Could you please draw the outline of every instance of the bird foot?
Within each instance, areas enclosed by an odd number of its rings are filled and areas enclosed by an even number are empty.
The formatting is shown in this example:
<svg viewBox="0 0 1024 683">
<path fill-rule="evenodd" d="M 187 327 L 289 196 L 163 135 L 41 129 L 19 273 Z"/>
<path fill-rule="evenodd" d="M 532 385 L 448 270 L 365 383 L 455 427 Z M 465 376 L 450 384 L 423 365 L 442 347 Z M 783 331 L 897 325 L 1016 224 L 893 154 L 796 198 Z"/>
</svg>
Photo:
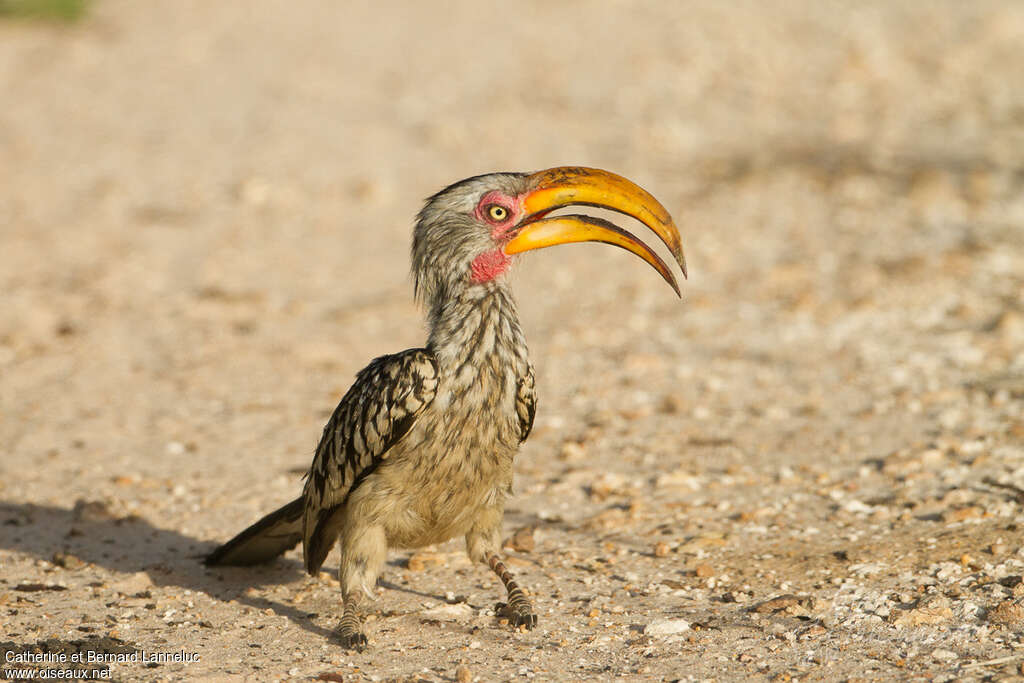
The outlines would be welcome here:
<svg viewBox="0 0 1024 683">
<path fill-rule="evenodd" d="M 353 650 L 358 652 L 362 652 L 366 649 L 368 642 L 366 635 L 361 632 L 348 632 L 340 627 L 336 634 L 342 647 L 349 650 Z"/>
<path fill-rule="evenodd" d="M 516 628 L 522 626 L 531 631 L 537 625 L 538 621 L 537 615 L 533 613 L 532 606 L 528 603 L 522 603 L 511 605 L 504 603 L 497 603 L 495 607 L 495 614 L 499 617 L 508 619 L 511 625 Z"/>
</svg>

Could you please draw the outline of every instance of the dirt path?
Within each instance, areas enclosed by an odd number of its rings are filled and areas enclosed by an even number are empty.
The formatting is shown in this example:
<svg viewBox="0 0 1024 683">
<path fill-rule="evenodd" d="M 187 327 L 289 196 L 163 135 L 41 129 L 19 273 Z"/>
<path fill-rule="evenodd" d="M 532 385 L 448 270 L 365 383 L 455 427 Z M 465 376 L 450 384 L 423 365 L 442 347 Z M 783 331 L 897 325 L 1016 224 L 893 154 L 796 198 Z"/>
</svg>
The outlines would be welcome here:
<svg viewBox="0 0 1024 683">
<path fill-rule="evenodd" d="M 116 680 L 247 679 L 401 680 L 981 679 L 1024 672 L 1024 87 L 1024 5 L 1015 2 L 827 3 L 457 3 L 442 14 L 419 2 L 385 11 L 333 3 L 96 1 L 81 21 L 61 26 L 0 19 L 0 640 L 13 655 L 29 649 L 190 660 L 111 663 Z M 294 555 L 262 570 L 205 570 L 196 557 L 298 491 L 322 424 L 358 369 L 374 356 L 423 342 L 407 274 L 410 225 L 421 198 L 460 177 L 495 170 L 530 170 L 570 163 L 608 168 L 638 180 L 673 210 L 684 234 L 692 275 L 680 304 L 651 270 L 621 252 L 591 245 L 538 253 L 520 268 L 515 286 L 537 369 L 541 403 L 536 429 L 517 463 L 517 494 L 507 519 L 511 567 L 534 594 L 542 622 L 533 633 L 512 633 L 492 616 L 501 584 L 467 562 L 458 543 L 392 557 L 378 591 L 367 654 L 348 654 L 329 641 L 340 607 L 334 575 L 307 579 Z"/>
</svg>

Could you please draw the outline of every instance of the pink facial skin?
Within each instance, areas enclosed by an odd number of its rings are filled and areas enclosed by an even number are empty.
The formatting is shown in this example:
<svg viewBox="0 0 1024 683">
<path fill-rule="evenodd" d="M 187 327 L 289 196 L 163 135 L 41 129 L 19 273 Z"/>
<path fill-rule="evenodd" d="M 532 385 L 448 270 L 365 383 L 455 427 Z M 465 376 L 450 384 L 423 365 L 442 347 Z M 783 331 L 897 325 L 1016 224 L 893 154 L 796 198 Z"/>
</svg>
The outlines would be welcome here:
<svg viewBox="0 0 1024 683">
<path fill-rule="evenodd" d="M 477 219 L 491 226 L 491 237 L 498 242 L 505 241 L 520 219 L 523 212 L 520 199 L 516 197 L 511 197 L 499 191 L 492 191 L 483 196 L 475 208 L 474 213 Z M 474 259 L 471 265 L 471 280 L 476 283 L 490 282 L 506 272 L 513 259 L 505 253 L 502 248 L 498 248 L 482 253 Z M 506 208 L 507 216 L 503 221 L 495 221 L 488 215 L 488 210 L 493 204 Z"/>
<path fill-rule="evenodd" d="M 485 252 L 477 256 L 473 261 L 471 265 L 471 278 L 474 283 L 480 284 L 491 281 L 506 272 L 512 261 L 511 257 L 505 254 L 501 247 L 493 250 Z"/>
<path fill-rule="evenodd" d="M 517 223 L 520 219 L 523 212 L 520 197 L 511 197 L 497 190 L 485 194 L 478 203 L 474 212 L 477 219 L 492 227 L 492 237 L 497 241 L 502 240 L 506 235 Z M 504 207 L 508 212 L 506 219 L 500 222 L 496 222 L 489 217 L 486 210 L 492 205 L 498 205 Z"/>
</svg>

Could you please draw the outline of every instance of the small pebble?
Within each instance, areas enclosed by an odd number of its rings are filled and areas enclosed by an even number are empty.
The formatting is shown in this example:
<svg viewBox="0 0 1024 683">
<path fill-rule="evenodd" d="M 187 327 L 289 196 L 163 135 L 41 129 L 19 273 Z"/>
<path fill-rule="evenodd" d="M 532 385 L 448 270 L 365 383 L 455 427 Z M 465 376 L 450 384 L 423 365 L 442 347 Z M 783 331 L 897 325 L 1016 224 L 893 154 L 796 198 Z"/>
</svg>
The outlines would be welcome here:
<svg viewBox="0 0 1024 683">
<path fill-rule="evenodd" d="M 584 459 L 585 453 L 584 448 L 580 443 L 573 441 L 568 441 L 563 443 L 560 454 L 562 459 L 572 461 Z"/>
<path fill-rule="evenodd" d="M 1022 600 L 1005 600 L 992 609 L 988 613 L 988 620 L 994 623 L 1004 625 L 1015 625 L 1024 623 L 1024 605 Z"/>
<path fill-rule="evenodd" d="M 943 520 L 947 523 L 961 522 L 970 519 L 977 519 L 982 517 L 984 513 L 982 509 L 976 506 L 968 506 L 946 511 L 943 515 Z"/>
<path fill-rule="evenodd" d="M 672 635 L 684 632 L 690 629 L 690 623 L 683 619 L 664 619 L 660 620 L 656 620 L 646 625 L 643 631 L 645 635 L 654 636 L 665 636 Z"/>
<path fill-rule="evenodd" d="M 807 598 L 802 598 L 791 594 L 787 594 L 772 598 L 757 604 L 751 608 L 751 611 L 757 613 L 773 613 L 784 612 L 796 616 L 803 616 L 809 611 L 811 599 Z"/>
<path fill-rule="evenodd" d="M 82 498 L 76 501 L 72 510 L 72 519 L 77 522 L 102 522 L 115 519 L 116 515 L 110 511 L 106 503 L 98 501 L 87 501 Z"/>
<path fill-rule="evenodd" d="M 534 550 L 536 545 L 533 527 L 523 527 L 514 532 L 513 536 L 506 540 L 503 547 L 523 552 L 529 552 Z"/>
<path fill-rule="evenodd" d="M 408 570 L 416 572 L 423 571 L 429 566 L 436 566 L 438 567 L 446 565 L 446 560 L 444 556 L 433 552 L 421 551 L 415 553 L 408 558 L 407 565 Z"/>
<path fill-rule="evenodd" d="M 914 627 L 922 625 L 931 625 L 943 623 L 954 617 L 949 601 L 944 595 L 935 595 L 920 599 L 916 606 L 908 610 L 892 610 L 888 619 L 895 627 Z"/>
<path fill-rule="evenodd" d="M 52 560 L 54 564 L 60 567 L 71 570 L 78 569 L 86 565 L 79 557 L 68 553 L 58 552 L 53 555 Z"/>
</svg>

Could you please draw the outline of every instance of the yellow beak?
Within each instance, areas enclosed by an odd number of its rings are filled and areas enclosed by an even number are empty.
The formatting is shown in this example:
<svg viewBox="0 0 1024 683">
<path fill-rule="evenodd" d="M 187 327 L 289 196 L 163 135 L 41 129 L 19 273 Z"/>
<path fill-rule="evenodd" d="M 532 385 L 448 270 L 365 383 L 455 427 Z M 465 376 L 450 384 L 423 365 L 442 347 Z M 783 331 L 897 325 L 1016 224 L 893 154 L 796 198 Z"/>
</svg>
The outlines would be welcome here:
<svg viewBox="0 0 1024 683">
<path fill-rule="evenodd" d="M 611 210 L 634 217 L 652 230 L 669 249 L 686 278 L 686 268 L 680 235 L 667 210 L 649 193 L 627 179 L 604 170 L 575 167 L 558 167 L 532 174 L 529 178 L 534 188 L 523 197 L 523 207 L 526 214 L 514 236 L 504 247 L 505 254 L 513 254 L 560 244 L 590 241 L 615 245 L 634 253 L 655 268 L 679 296 L 680 290 L 672 271 L 653 250 L 630 233 L 602 219 L 584 215 L 567 215 L 545 218 L 550 211 L 572 205 L 586 205 Z"/>
</svg>

